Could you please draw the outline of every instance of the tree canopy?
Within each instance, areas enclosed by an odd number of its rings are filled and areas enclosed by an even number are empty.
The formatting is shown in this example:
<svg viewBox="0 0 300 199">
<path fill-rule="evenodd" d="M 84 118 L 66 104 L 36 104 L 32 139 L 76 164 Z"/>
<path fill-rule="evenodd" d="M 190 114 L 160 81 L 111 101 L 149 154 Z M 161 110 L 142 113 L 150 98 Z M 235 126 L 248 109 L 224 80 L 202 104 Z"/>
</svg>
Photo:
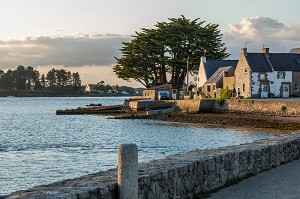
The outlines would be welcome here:
<svg viewBox="0 0 300 199">
<path fill-rule="evenodd" d="M 139 82 L 148 88 L 152 82 L 154 86 L 168 83 L 172 84 L 173 88 L 181 88 L 187 73 L 195 73 L 198 71 L 199 61 L 201 56 L 206 51 L 206 57 L 209 59 L 223 59 L 229 56 L 226 52 L 226 48 L 222 42 L 222 35 L 218 29 L 218 25 L 214 24 L 210 24 L 204 25 L 205 21 L 200 21 L 197 19 L 191 21 L 183 16 L 179 18 L 170 18 L 168 22 L 158 22 L 155 26 L 155 28 L 149 29 L 143 28 L 140 32 L 136 32 L 136 34 L 130 42 L 124 42 L 122 48 L 120 49 L 122 54 L 121 58 L 116 58 L 117 62 L 113 69 L 118 78 L 129 81 L 132 79 Z"/>
<path fill-rule="evenodd" d="M 78 72 L 72 73 L 63 69 L 51 69 L 45 76 L 44 74 L 40 75 L 39 71 L 35 70 L 32 66 L 25 67 L 20 65 L 14 70 L 9 69 L 6 73 L 0 69 L 0 90 L 25 90 L 44 91 L 67 92 L 81 92 L 81 81 L 80 76 Z"/>
</svg>

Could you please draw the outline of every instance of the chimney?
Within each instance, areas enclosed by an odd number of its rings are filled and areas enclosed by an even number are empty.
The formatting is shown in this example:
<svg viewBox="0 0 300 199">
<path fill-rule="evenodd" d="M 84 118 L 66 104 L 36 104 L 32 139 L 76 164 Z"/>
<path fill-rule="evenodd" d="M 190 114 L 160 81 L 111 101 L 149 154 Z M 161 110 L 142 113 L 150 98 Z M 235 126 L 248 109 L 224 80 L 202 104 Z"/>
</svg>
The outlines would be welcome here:
<svg viewBox="0 0 300 199">
<path fill-rule="evenodd" d="M 246 57 L 247 55 L 247 48 L 242 48 L 241 51 L 241 53 L 245 55 Z"/>
<path fill-rule="evenodd" d="M 269 54 L 269 48 L 263 48 L 262 51 L 262 53 L 268 56 Z"/>
</svg>

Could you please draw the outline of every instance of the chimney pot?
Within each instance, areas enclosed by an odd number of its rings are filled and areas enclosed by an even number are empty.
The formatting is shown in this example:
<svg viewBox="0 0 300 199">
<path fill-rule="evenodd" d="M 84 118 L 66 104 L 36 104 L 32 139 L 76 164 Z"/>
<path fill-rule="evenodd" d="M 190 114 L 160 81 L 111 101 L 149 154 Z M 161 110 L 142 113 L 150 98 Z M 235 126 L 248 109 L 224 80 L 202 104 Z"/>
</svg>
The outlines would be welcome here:
<svg viewBox="0 0 300 199">
<path fill-rule="evenodd" d="M 269 48 L 263 48 L 262 51 L 263 54 L 268 55 L 269 55 Z"/>
<path fill-rule="evenodd" d="M 247 48 L 242 48 L 241 51 L 246 57 L 247 55 Z"/>
</svg>

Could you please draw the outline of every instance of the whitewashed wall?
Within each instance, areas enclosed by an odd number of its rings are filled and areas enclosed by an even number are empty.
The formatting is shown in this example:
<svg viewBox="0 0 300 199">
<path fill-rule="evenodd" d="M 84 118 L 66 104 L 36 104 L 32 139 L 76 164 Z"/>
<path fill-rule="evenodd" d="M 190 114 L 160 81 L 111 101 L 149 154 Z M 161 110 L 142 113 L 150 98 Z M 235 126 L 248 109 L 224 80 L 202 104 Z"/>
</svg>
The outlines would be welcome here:
<svg viewBox="0 0 300 199">
<path fill-rule="evenodd" d="M 280 89 L 283 82 L 292 82 L 292 72 L 290 71 L 285 71 L 285 79 L 277 79 L 277 75 L 278 71 L 274 71 L 274 72 L 267 73 L 267 77 L 269 81 L 273 81 L 273 84 L 270 84 L 270 92 L 274 94 L 277 97 L 281 96 L 280 95 Z M 260 83 L 258 79 L 258 77 L 259 73 L 255 72 L 253 72 L 252 75 L 252 95 L 256 95 L 256 94 L 260 95 L 259 91 L 260 87 Z"/>
</svg>

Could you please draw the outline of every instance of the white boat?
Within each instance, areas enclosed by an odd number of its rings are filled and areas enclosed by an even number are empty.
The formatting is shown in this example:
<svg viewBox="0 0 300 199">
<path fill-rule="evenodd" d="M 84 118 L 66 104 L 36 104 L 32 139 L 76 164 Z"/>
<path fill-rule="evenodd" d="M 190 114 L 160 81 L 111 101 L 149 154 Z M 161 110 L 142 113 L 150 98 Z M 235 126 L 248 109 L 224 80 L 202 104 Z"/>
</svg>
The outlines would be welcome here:
<svg viewBox="0 0 300 199">
<path fill-rule="evenodd" d="M 174 107 L 170 107 L 172 108 L 161 109 L 155 110 L 147 110 L 146 113 L 147 115 L 162 114 L 170 113 L 174 111 Z"/>
</svg>

